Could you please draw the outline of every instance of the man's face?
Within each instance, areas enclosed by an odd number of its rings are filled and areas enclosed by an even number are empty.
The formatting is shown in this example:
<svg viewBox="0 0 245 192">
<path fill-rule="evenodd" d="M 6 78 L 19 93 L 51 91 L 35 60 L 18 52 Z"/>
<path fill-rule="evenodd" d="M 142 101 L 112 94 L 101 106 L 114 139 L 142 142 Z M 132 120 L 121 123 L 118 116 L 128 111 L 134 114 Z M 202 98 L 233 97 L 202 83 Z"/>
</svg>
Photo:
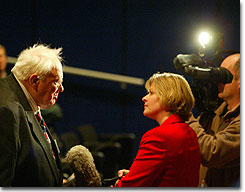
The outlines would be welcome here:
<svg viewBox="0 0 245 192">
<path fill-rule="evenodd" d="M 7 63 L 7 57 L 4 49 L 2 48 L 0 48 L 0 71 L 5 71 Z"/>
<path fill-rule="evenodd" d="M 221 65 L 221 67 L 228 69 L 232 74 L 233 75 L 233 79 L 231 83 L 227 84 L 219 83 L 218 86 L 218 97 L 226 101 L 233 99 L 235 95 L 240 94 L 240 78 L 237 80 L 234 79 L 235 73 L 234 69 L 233 71 L 234 62 L 234 58 L 230 57 L 229 57 L 223 61 Z"/>
<path fill-rule="evenodd" d="M 62 85 L 63 77 L 62 73 L 57 73 L 59 72 L 55 69 L 53 69 L 51 73 L 44 79 L 39 81 L 37 88 L 37 92 L 35 100 L 40 107 L 43 108 L 43 109 L 52 107 L 56 102 L 58 98 L 59 92 L 63 92 L 64 90 L 63 86 Z"/>
</svg>

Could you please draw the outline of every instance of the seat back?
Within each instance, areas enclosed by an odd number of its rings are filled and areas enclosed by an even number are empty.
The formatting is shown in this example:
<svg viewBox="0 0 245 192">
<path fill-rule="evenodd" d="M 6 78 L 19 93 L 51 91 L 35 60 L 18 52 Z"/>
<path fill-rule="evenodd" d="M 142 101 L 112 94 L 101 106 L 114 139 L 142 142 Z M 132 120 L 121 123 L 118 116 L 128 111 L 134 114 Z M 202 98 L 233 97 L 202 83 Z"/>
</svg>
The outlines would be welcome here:
<svg viewBox="0 0 245 192">
<path fill-rule="evenodd" d="M 65 153 L 72 147 L 76 145 L 77 145 L 81 144 L 80 140 L 77 134 L 73 132 L 69 131 L 71 132 L 66 132 L 60 135 L 61 140 L 62 140 L 64 150 L 63 148 L 63 150 Z"/>
<path fill-rule="evenodd" d="M 82 143 L 88 145 L 95 145 L 93 144 L 97 143 L 97 134 L 94 127 L 92 126 L 94 125 L 88 124 L 84 124 L 86 125 L 82 125 L 77 128 L 78 131 L 81 138 Z"/>
</svg>

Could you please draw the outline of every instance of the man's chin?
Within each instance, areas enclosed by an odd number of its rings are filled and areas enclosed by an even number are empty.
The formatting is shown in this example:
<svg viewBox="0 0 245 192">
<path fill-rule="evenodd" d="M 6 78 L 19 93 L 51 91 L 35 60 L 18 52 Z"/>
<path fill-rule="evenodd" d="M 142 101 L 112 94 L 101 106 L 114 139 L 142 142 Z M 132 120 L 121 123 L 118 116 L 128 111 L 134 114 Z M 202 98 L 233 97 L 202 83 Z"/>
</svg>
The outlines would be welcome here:
<svg viewBox="0 0 245 192">
<path fill-rule="evenodd" d="M 52 102 L 52 103 L 45 105 L 41 105 L 40 108 L 43 109 L 48 109 L 52 107 L 56 104 L 56 102 Z"/>
<path fill-rule="evenodd" d="M 218 96 L 218 98 L 223 99 L 223 97 L 222 93 L 219 93 Z"/>
</svg>

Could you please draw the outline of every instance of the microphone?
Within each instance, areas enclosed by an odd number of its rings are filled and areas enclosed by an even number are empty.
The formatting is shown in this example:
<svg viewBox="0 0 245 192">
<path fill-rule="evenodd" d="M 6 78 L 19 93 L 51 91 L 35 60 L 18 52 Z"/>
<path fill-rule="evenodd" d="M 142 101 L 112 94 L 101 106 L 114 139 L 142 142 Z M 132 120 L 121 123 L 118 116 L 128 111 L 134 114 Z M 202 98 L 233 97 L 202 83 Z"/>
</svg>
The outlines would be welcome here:
<svg viewBox="0 0 245 192">
<path fill-rule="evenodd" d="M 197 66 L 202 67 L 206 65 L 204 61 L 198 56 L 194 54 L 179 54 L 175 57 L 173 62 L 176 69 L 183 69 L 187 66 L 191 65 L 192 66 Z"/>
<path fill-rule="evenodd" d="M 102 186 L 101 176 L 100 175 L 96 168 L 93 157 L 90 151 L 85 147 L 81 145 L 76 145 L 69 150 L 66 155 L 66 160 L 69 165 L 71 171 L 74 173 L 75 177 L 76 185 L 79 187 L 97 187 Z"/>
</svg>

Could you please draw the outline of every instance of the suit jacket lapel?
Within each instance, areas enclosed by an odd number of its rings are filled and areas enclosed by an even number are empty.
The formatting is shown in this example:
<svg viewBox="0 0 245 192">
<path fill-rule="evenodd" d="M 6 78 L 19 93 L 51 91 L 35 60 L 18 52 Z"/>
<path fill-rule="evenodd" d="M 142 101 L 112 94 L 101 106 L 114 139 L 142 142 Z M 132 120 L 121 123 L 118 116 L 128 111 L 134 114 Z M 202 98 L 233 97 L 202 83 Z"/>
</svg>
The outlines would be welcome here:
<svg viewBox="0 0 245 192">
<path fill-rule="evenodd" d="M 41 127 L 34 114 L 33 115 L 33 111 L 28 111 L 26 112 L 30 127 L 32 130 L 33 134 L 37 139 L 42 147 L 45 154 L 47 158 L 54 175 L 56 179 L 57 183 L 59 183 L 59 180 L 58 175 L 59 171 L 54 158 L 53 158 L 51 150 L 49 144 L 46 139 L 44 135 Z M 56 158 L 58 158 L 57 155 Z"/>
<path fill-rule="evenodd" d="M 59 174 L 56 173 L 59 173 L 58 167 L 57 167 L 55 159 L 53 158 L 51 150 L 49 144 L 46 139 L 43 132 L 41 127 L 34 114 L 33 115 L 33 111 L 28 111 L 26 112 L 29 124 L 34 136 L 36 137 L 42 147 L 45 154 L 47 158 L 54 175 L 56 179 L 57 183 L 59 183 Z M 58 158 L 57 155 L 56 158 Z"/>
<path fill-rule="evenodd" d="M 47 132 L 49 137 L 51 141 L 52 148 L 56 158 L 56 161 L 58 169 L 62 170 L 61 169 L 61 163 L 59 157 L 59 155 L 60 151 L 58 145 L 54 139 L 53 138 L 47 126 Z"/>
</svg>

